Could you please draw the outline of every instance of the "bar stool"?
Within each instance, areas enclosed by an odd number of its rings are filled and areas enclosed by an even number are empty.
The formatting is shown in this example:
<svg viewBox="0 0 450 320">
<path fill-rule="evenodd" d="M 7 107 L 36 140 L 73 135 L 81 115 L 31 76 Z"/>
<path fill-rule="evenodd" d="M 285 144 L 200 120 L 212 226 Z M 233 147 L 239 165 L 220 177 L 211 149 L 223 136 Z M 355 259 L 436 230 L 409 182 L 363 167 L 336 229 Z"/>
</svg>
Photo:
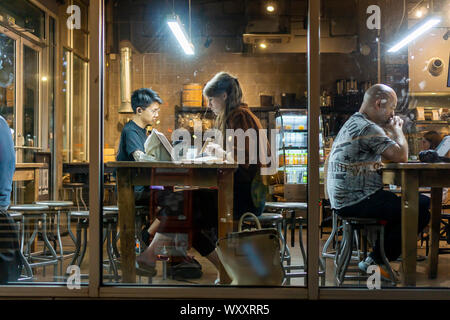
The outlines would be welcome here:
<svg viewBox="0 0 450 320">
<path fill-rule="evenodd" d="M 335 259 L 336 253 L 336 245 L 340 245 L 339 238 L 342 233 L 342 228 L 341 221 L 338 217 L 336 210 L 332 209 L 332 229 L 330 234 L 322 250 L 322 259 Z M 360 253 L 359 242 L 356 242 L 356 249 L 352 253 L 351 260 L 360 262 Z M 333 241 L 333 250 L 329 250 L 329 246 Z"/>
<path fill-rule="evenodd" d="M 22 223 L 23 225 L 24 235 L 21 248 L 25 245 L 25 235 L 26 231 L 32 231 L 30 230 L 24 230 L 27 228 L 28 222 L 34 223 L 34 228 L 27 242 L 26 250 L 22 249 L 24 257 L 27 261 L 28 266 L 31 268 L 44 267 L 44 277 L 45 275 L 45 266 L 50 265 L 54 265 L 54 277 L 56 280 L 57 272 L 58 257 L 55 250 L 51 245 L 48 238 L 47 221 L 47 216 L 46 212 L 49 210 L 49 206 L 34 204 L 23 204 L 21 205 L 16 205 L 10 206 L 8 210 L 13 212 L 20 212 L 23 217 Z M 39 227 L 39 221 L 42 226 L 42 239 L 44 243 L 43 251 L 31 253 L 31 247 L 33 243 L 37 238 Z M 50 255 L 46 254 L 46 249 L 48 249 Z M 26 271 L 29 275 L 30 270 Z"/>
<path fill-rule="evenodd" d="M 336 252 L 335 259 L 335 276 L 337 284 L 341 286 L 346 279 L 351 280 L 366 280 L 368 276 L 346 276 L 347 271 L 355 271 L 361 273 L 360 269 L 350 270 L 348 268 L 350 264 L 355 243 L 358 243 L 358 232 L 361 236 L 363 245 L 362 254 L 363 252 L 363 261 L 367 256 L 367 245 L 369 242 L 373 248 L 378 238 L 379 240 L 380 252 L 381 258 L 386 267 L 389 274 L 392 280 L 392 284 L 395 285 L 398 280 L 389 263 L 385 255 L 384 246 L 384 227 L 385 221 L 367 218 L 343 217 L 337 216 L 342 221 L 343 229 L 343 235 L 341 243 Z"/>
<path fill-rule="evenodd" d="M 80 211 L 80 202 L 82 203 L 84 210 L 87 210 L 87 206 L 83 198 L 83 191 L 84 183 L 79 183 L 71 182 L 69 183 L 64 183 L 63 186 L 63 199 L 66 199 L 66 191 L 71 191 L 72 193 L 72 202 L 74 199 L 77 207 L 77 210 Z"/>
<path fill-rule="evenodd" d="M 61 212 L 65 212 L 67 216 L 67 233 L 70 237 L 76 247 L 76 240 L 71 229 L 70 223 L 71 223 L 70 215 L 67 210 L 63 209 L 74 205 L 72 201 L 47 200 L 45 201 L 35 201 L 35 204 L 49 206 L 48 212 L 52 218 L 56 215 L 56 232 L 57 240 L 59 248 L 59 253 L 58 258 L 60 261 L 60 274 L 63 275 L 63 263 L 64 259 L 70 257 L 75 253 L 72 251 L 68 251 L 64 252 L 61 237 Z"/>
<path fill-rule="evenodd" d="M 25 276 L 22 276 L 18 279 L 19 281 L 30 280 L 33 278 L 33 275 L 31 267 L 24 255 L 23 253 L 25 236 L 25 230 L 24 217 L 22 213 L 17 211 L 15 212 L 10 212 L 9 215 L 16 223 L 18 228 L 19 234 L 19 254 L 21 262 L 22 262 L 25 273 Z"/>
<path fill-rule="evenodd" d="M 307 226 L 307 220 L 301 216 L 296 216 L 296 211 L 307 212 L 307 203 L 299 202 L 266 202 L 265 208 L 274 210 L 280 213 L 283 217 L 284 240 L 282 254 L 282 262 L 287 261 L 287 266 L 284 267 L 286 272 L 286 284 L 289 285 L 291 278 L 300 277 L 307 277 L 307 256 L 304 247 L 302 236 L 303 226 Z M 299 226 L 299 241 L 300 251 L 303 261 L 303 265 L 291 265 L 291 255 L 290 250 L 287 244 L 287 231 L 289 225 L 291 228 L 291 246 L 295 247 L 295 228 Z M 319 273 L 322 285 L 325 285 L 325 266 L 323 260 L 319 257 L 319 265 L 321 269 Z M 303 272 L 290 272 L 293 270 L 303 270 Z"/>
<path fill-rule="evenodd" d="M 106 240 L 106 248 L 108 259 L 103 261 L 103 265 L 109 268 L 110 275 L 117 283 L 120 279 L 118 272 L 118 266 L 117 262 L 119 254 L 114 252 L 114 244 L 117 240 L 115 232 L 117 224 L 117 212 L 109 210 L 103 212 L 103 227 L 104 231 L 102 236 L 104 244 Z M 87 244 L 87 230 L 89 226 L 89 211 L 71 211 L 69 216 L 78 220 L 77 224 L 76 239 L 76 249 L 71 264 L 81 266 L 83 260 L 85 255 Z"/>
</svg>

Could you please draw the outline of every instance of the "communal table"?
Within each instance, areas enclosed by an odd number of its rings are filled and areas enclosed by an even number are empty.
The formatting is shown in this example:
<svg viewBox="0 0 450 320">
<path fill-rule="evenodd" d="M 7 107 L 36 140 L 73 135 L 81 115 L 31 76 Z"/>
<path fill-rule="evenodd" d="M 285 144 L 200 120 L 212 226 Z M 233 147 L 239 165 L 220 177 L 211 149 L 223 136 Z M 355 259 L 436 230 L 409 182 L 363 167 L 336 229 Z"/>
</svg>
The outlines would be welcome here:
<svg viewBox="0 0 450 320">
<path fill-rule="evenodd" d="M 238 164 L 190 163 L 156 162 L 116 161 L 106 163 L 106 167 L 117 169 L 118 206 L 119 210 L 119 218 L 122 279 L 124 283 L 136 283 L 135 255 L 135 203 L 133 186 L 148 186 L 152 185 L 167 186 L 194 186 L 202 188 L 218 187 L 218 234 L 219 238 L 223 237 L 228 233 L 233 231 L 233 174 Z M 226 279 L 226 274 L 224 270 L 220 270 L 220 276 Z"/>
<path fill-rule="evenodd" d="M 419 194 L 419 187 L 431 187 L 431 227 L 430 234 L 431 240 L 429 256 L 429 265 L 428 272 L 429 278 L 436 278 L 438 267 L 438 258 L 440 231 L 440 221 L 442 206 L 442 188 L 450 186 L 450 163 L 392 163 L 384 164 L 382 169 L 383 183 L 401 186 L 402 208 L 402 266 L 403 270 L 402 283 L 407 286 L 415 286 L 416 282 L 417 228 L 418 230 Z"/>
</svg>

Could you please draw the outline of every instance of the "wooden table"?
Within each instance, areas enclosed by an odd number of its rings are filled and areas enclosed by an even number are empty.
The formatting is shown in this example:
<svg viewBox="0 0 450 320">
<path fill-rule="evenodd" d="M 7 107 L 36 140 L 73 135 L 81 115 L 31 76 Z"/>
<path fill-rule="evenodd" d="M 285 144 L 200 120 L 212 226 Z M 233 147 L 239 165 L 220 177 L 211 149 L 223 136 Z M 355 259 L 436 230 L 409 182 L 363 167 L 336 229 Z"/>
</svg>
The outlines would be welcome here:
<svg viewBox="0 0 450 320">
<path fill-rule="evenodd" d="M 157 185 L 164 186 L 196 186 L 202 188 L 218 187 L 218 235 L 220 239 L 233 230 L 233 174 L 238 165 L 232 164 L 185 164 L 169 162 L 145 162 L 121 161 L 119 162 L 107 162 L 106 167 L 117 169 L 117 179 L 121 258 L 122 278 L 124 283 L 132 283 L 136 282 L 135 257 L 135 206 L 133 185 L 144 186 Z"/>
<path fill-rule="evenodd" d="M 47 168 L 49 164 L 43 163 L 16 163 L 16 168 L 13 177 L 13 182 L 18 181 L 26 181 L 25 188 L 25 203 L 32 203 L 38 200 L 39 192 L 39 185 L 40 169 Z"/>
<path fill-rule="evenodd" d="M 402 205 L 402 256 L 403 276 L 402 281 L 404 285 L 415 286 L 416 282 L 417 231 L 418 227 L 419 197 L 419 187 L 431 187 L 431 231 L 430 229 L 431 242 L 429 254 L 429 268 L 428 272 L 430 278 L 436 278 L 437 274 L 440 231 L 440 220 L 442 205 L 442 188 L 450 186 L 450 163 L 390 163 L 384 165 L 382 170 L 383 174 L 383 183 L 397 185 L 401 186 Z"/>
</svg>

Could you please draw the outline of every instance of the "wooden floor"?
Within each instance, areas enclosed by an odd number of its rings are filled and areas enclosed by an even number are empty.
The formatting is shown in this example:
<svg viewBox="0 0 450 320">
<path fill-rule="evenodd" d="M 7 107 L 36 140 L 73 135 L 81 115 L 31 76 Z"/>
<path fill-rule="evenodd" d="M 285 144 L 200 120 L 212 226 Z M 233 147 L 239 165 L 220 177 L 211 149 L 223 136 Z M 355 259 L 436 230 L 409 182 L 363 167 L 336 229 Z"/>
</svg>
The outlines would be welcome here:
<svg viewBox="0 0 450 320">
<path fill-rule="evenodd" d="M 188 254 L 193 256 L 201 263 L 203 274 L 201 278 L 197 279 L 184 280 L 162 279 L 162 263 L 157 262 L 157 274 L 152 280 L 152 284 L 157 285 L 213 285 L 217 277 L 217 272 L 214 266 L 205 258 L 204 258 L 193 249 L 191 249 Z M 427 260 L 417 262 L 417 287 L 450 287 L 450 254 L 443 254 L 439 256 L 438 275 L 436 279 L 428 279 L 427 272 Z M 43 274 L 43 267 L 34 269 L 34 282 L 53 282 L 53 267 L 47 267 L 45 277 Z M 326 259 L 326 286 L 331 287 L 336 286 L 334 279 L 334 267 L 332 259 Z M 82 283 L 87 283 L 88 279 L 89 255 L 89 248 L 81 267 L 81 273 L 83 274 Z M 293 256 L 292 264 L 303 264 L 300 254 L 301 253 L 297 242 L 295 247 L 290 249 Z M 64 250 L 73 250 L 74 246 L 69 237 L 64 237 L 63 242 Z M 292 278 L 290 286 L 305 286 L 305 278 Z M 354 281 L 347 281 L 344 285 L 366 287 L 365 281 L 358 282 Z M 148 278 L 144 277 L 136 277 L 137 284 L 148 285 Z M 420 242 L 418 242 L 418 255 L 425 256 L 425 243 L 423 248 L 420 247 Z M 400 270 L 401 266 L 401 262 L 393 262 L 392 265 L 395 270 Z M 107 275 L 104 280 L 104 284 L 116 284 Z M 69 258 L 64 261 L 64 272 L 71 261 Z M 321 240 L 321 248 L 325 242 L 328 235 L 324 234 Z M 65 282 L 65 277 L 60 277 L 57 282 Z M 110 272 L 106 266 L 103 273 L 106 275 Z M 441 247 L 449 247 L 445 242 L 441 242 Z M 306 232 L 304 232 L 304 243 L 306 249 Z M 288 234 L 288 243 L 290 243 L 290 238 Z M 103 256 L 107 257 L 105 251 Z"/>
</svg>

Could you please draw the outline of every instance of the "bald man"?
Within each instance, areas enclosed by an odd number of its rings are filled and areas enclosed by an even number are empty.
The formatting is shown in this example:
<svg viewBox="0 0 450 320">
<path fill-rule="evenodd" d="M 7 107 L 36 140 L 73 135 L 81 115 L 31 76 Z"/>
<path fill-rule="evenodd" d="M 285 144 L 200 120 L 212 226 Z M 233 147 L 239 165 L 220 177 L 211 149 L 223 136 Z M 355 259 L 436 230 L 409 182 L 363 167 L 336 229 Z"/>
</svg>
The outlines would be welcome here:
<svg viewBox="0 0 450 320">
<path fill-rule="evenodd" d="M 334 142 L 328 159 L 327 176 L 327 190 L 332 208 L 336 210 L 337 214 L 343 217 L 376 218 L 386 220 L 384 246 L 386 256 L 389 261 L 395 261 L 401 255 L 401 199 L 391 192 L 383 190 L 382 178 L 379 169 L 381 165 L 381 159 L 393 162 L 406 162 L 408 158 L 408 145 L 402 130 L 403 121 L 394 114 L 397 102 L 397 97 L 393 89 L 383 84 L 376 84 L 366 91 L 360 110 L 351 116 L 340 130 Z M 389 277 L 381 257 L 378 242 L 367 259 L 358 265 L 361 270 L 366 271 L 369 265 L 376 264 L 380 266 L 382 276 Z M 429 198 L 420 194 L 419 203 L 419 233 L 429 222 Z"/>
</svg>

